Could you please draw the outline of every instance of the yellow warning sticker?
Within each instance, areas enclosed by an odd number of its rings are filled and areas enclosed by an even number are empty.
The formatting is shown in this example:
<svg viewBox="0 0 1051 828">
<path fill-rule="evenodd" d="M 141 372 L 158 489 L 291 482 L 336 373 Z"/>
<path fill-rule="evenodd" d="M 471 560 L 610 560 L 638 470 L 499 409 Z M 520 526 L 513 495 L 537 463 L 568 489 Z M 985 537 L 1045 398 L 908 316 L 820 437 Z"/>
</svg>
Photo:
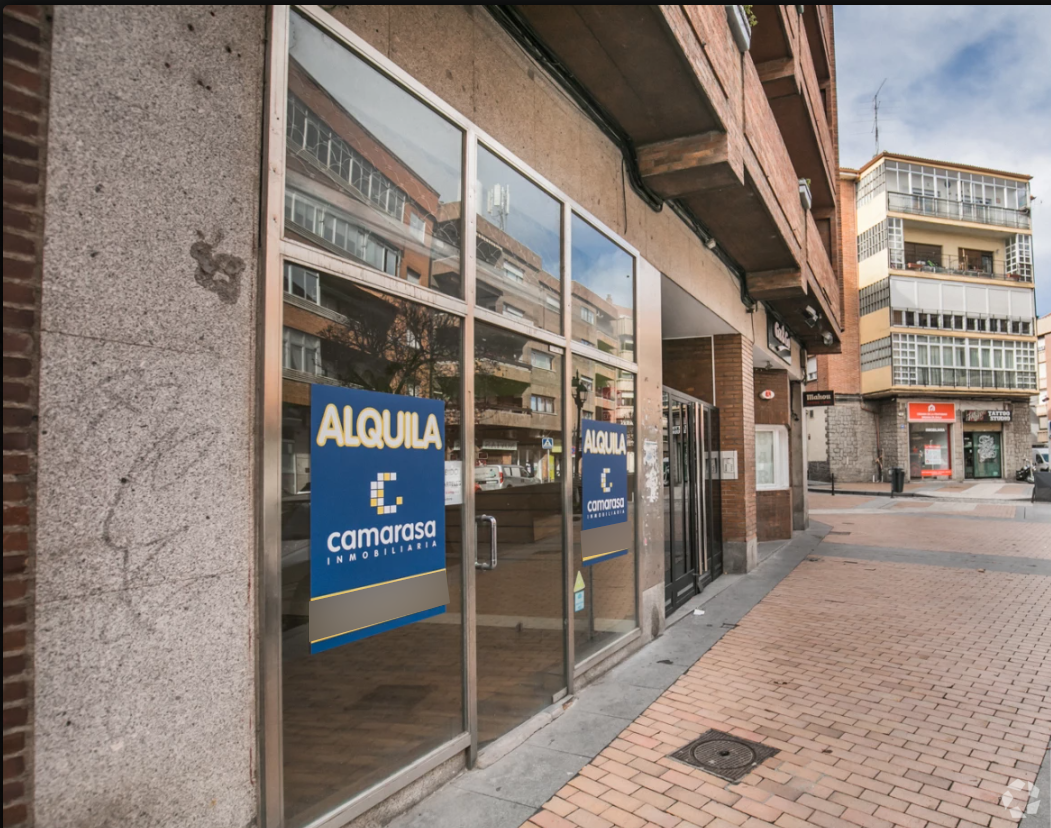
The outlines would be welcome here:
<svg viewBox="0 0 1051 828">
<path fill-rule="evenodd" d="M 584 591 L 585 587 L 584 581 L 582 577 L 582 573 L 578 570 L 576 577 L 574 588 L 574 592 Z"/>
</svg>

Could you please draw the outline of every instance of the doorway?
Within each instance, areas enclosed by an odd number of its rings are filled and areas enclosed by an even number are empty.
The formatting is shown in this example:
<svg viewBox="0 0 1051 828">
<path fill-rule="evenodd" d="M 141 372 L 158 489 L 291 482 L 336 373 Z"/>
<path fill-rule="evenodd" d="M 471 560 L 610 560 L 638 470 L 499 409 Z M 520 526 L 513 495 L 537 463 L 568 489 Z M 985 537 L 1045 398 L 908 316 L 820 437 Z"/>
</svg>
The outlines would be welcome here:
<svg viewBox="0 0 1051 828">
<path fill-rule="evenodd" d="M 665 613 L 673 611 L 695 595 L 722 572 L 722 556 L 719 483 L 718 423 L 717 410 L 703 402 L 671 389 L 665 391 L 663 398 L 665 572 Z"/>
<path fill-rule="evenodd" d="M 1003 477 L 1002 460 L 1002 436 L 1000 432 L 965 432 L 963 444 L 964 450 L 965 479 L 998 479 Z"/>
</svg>

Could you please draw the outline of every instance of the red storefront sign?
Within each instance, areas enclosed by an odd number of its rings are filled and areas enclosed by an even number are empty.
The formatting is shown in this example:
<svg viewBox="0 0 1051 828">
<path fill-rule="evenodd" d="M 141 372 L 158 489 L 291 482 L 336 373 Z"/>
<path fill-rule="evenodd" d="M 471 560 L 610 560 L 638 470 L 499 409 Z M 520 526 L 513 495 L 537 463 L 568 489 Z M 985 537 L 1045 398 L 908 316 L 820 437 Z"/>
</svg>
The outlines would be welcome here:
<svg viewBox="0 0 1051 828">
<path fill-rule="evenodd" d="M 908 422 L 954 422 L 956 418 L 955 403 L 908 403 Z"/>
</svg>

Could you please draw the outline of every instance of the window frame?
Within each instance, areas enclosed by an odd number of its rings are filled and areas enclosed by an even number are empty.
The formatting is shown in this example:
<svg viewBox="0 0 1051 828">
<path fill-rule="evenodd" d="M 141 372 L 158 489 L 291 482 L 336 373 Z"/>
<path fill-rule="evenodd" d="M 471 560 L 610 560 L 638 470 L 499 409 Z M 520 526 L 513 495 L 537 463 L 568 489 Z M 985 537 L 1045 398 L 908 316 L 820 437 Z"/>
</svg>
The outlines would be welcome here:
<svg viewBox="0 0 1051 828">
<path fill-rule="evenodd" d="M 762 433 L 772 433 L 773 440 L 774 483 L 759 483 L 758 476 L 758 468 L 756 468 L 756 491 L 781 491 L 790 489 L 790 467 L 788 427 L 786 425 L 768 424 L 755 424 L 756 444 L 755 449 L 758 455 L 758 436 Z"/>
</svg>

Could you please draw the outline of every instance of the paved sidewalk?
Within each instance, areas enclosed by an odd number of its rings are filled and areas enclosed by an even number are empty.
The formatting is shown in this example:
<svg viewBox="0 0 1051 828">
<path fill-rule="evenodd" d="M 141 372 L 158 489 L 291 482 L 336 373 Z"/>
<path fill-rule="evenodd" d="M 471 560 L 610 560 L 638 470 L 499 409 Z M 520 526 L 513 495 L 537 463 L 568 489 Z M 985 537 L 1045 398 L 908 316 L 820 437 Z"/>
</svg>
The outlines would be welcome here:
<svg viewBox="0 0 1051 828">
<path fill-rule="evenodd" d="M 951 505 L 955 512 L 898 511 L 899 500 L 814 496 L 822 520 L 747 576 L 733 576 L 704 606 L 705 616 L 690 615 L 583 693 L 564 714 L 489 768 L 464 774 L 394 823 L 399 828 L 433 826 L 559 828 L 770 828 L 1014 828 L 1018 823 L 1000 801 L 1009 784 L 1044 783 L 1043 808 L 1020 828 L 1047 828 L 1051 786 L 1043 781 L 1051 770 L 1051 508 L 1011 505 L 1017 514 L 982 517 L 959 507 L 983 504 L 921 504 L 929 509 Z M 709 728 L 730 732 L 780 750 L 738 783 L 730 783 L 669 757 Z"/>
<path fill-rule="evenodd" d="M 1009 482 L 1001 480 L 986 481 L 980 480 L 961 481 L 911 482 L 904 485 L 904 492 L 907 497 L 944 499 L 948 500 L 1007 501 L 1031 501 L 1033 484 Z M 836 483 L 836 491 L 848 496 L 861 495 L 871 493 L 875 496 L 890 496 L 890 483 Z M 807 486 L 811 492 L 819 493 L 831 492 L 831 483 L 810 481 Z"/>
</svg>

